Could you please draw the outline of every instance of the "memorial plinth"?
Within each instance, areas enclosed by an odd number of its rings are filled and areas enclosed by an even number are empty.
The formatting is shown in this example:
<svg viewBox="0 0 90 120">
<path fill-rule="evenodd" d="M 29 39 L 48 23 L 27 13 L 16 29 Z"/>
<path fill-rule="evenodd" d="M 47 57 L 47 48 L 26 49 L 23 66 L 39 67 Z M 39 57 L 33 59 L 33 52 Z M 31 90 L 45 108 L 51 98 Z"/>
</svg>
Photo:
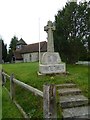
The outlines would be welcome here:
<svg viewBox="0 0 90 120">
<path fill-rule="evenodd" d="M 53 31 L 55 30 L 55 26 L 52 25 L 54 24 L 50 21 L 48 21 L 48 25 L 44 27 L 44 29 L 48 34 L 47 50 L 47 52 L 43 54 L 42 58 L 41 59 L 41 63 L 39 65 L 39 73 L 42 74 L 47 74 L 62 73 L 66 73 L 66 67 L 65 63 L 61 62 L 61 60 L 60 56 L 58 52 L 54 52 L 53 36 Z"/>
<path fill-rule="evenodd" d="M 44 53 L 41 60 L 41 64 L 39 66 L 39 72 L 42 74 L 47 74 L 60 73 L 65 73 L 66 70 L 65 63 L 61 62 L 61 60 L 58 53 L 54 53 L 56 52 L 52 53 L 51 53 L 48 52 Z"/>
</svg>

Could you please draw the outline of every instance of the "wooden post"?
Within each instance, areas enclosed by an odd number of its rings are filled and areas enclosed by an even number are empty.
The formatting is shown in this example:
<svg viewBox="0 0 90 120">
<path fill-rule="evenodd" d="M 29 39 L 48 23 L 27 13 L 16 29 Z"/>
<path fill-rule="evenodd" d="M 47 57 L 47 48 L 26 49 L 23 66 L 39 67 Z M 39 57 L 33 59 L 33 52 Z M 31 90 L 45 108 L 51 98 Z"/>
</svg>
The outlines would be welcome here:
<svg viewBox="0 0 90 120">
<path fill-rule="evenodd" d="M 3 73 L 2 74 L 2 87 L 5 83 L 5 81 Z"/>
<path fill-rule="evenodd" d="M 49 118 L 50 120 L 57 119 L 57 111 L 56 107 L 57 109 L 56 104 L 56 89 L 55 85 L 50 84 L 52 85 L 46 84 L 48 85 L 44 85 L 43 88 L 43 110 L 44 118 L 47 119 Z"/>
<path fill-rule="evenodd" d="M 15 95 L 15 85 L 13 81 L 14 76 L 15 75 L 11 74 L 10 79 L 10 94 L 12 101 L 14 99 Z"/>
</svg>

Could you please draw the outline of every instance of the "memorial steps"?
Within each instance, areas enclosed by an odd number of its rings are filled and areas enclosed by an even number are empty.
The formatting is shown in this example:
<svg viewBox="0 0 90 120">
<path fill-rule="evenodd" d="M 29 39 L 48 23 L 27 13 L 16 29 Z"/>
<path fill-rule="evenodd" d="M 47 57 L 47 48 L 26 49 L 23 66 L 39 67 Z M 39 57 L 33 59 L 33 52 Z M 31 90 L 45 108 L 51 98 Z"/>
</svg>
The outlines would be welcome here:
<svg viewBox="0 0 90 120">
<path fill-rule="evenodd" d="M 86 120 L 86 119 L 90 119 L 90 112 L 89 114 L 90 110 L 90 107 L 88 103 L 88 98 L 83 95 L 81 90 L 77 88 L 75 84 L 70 84 L 71 83 L 67 84 L 61 84 L 56 86 L 58 91 L 58 93 L 60 97 L 60 106 L 62 109 L 62 115 L 63 119 L 70 118 L 70 119 L 72 118 L 76 119 L 78 118 L 82 118 Z"/>
</svg>

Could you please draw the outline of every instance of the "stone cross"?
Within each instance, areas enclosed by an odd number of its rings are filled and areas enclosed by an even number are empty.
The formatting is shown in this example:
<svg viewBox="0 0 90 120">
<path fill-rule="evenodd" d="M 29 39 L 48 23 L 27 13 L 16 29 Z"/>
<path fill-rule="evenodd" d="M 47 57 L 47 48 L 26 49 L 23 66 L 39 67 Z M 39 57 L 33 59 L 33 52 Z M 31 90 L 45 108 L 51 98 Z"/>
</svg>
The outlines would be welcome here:
<svg viewBox="0 0 90 120">
<path fill-rule="evenodd" d="M 52 21 L 48 21 L 47 26 L 44 27 L 44 31 L 46 31 L 48 35 L 48 36 L 47 40 L 48 38 L 47 47 L 47 52 L 54 52 L 54 48 L 53 37 L 53 31 L 55 30 L 55 26 L 53 25 Z"/>
</svg>

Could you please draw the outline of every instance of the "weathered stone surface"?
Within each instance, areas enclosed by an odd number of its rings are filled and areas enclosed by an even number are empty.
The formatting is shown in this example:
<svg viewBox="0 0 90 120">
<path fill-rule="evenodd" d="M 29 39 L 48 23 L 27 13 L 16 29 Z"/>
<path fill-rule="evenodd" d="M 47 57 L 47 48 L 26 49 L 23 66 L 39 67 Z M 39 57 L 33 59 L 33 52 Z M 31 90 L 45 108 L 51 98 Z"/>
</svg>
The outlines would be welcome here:
<svg viewBox="0 0 90 120">
<path fill-rule="evenodd" d="M 63 114 L 63 118 L 88 118 L 90 107 L 90 106 L 88 107 L 89 106 L 84 106 L 82 107 L 77 107 L 73 108 L 63 109 L 63 113 L 61 114 Z"/>
<path fill-rule="evenodd" d="M 74 94 L 78 94 L 81 93 L 81 90 L 77 88 L 62 88 L 58 90 L 59 94 L 62 95 Z"/>
<path fill-rule="evenodd" d="M 60 99 L 60 103 L 62 108 L 74 107 L 83 105 L 87 105 L 88 104 L 88 100 L 85 96 L 81 95 L 70 95 L 66 96 L 61 96 Z"/>
<path fill-rule="evenodd" d="M 60 53 L 55 52 L 51 53 L 53 52 L 47 52 L 43 54 L 41 62 L 43 65 L 54 64 L 59 64 L 61 61 L 59 54 Z"/>
<path fill-rule="evenodd" d="M 66 70 L 65 63 L 60 63 L 62 64 L 50 64 L 46 65 L 40 64 L 39 67 L 39 72 L 43 74 L 47 74 L 60 73 L 65 73 Z"/>
<path fill-rule="evenodd" d="M 87 99 L 84 95 L 83 97 L 81 90 L 77 88 L 75 88 L 77 86 L 74 86 L 76 84 L 71 84 L 72 83 L 68 84 L 62 84 L 57 86 L 61 86 L 60 87 L 58 91 L 60 95 L 60 105 L 62 109 L 62 112 L 63 120 L 66 119 L 64 120 L 68 119 L 79 120 L 83 118 L 83 120 L 85 120 L 90 119 L 90 106 L 88 106 L 88 97 Z M 71 87 L 75 87 L 73 88 Z"/>
<path fill-rule="evenodd" d="M 47 42 L 47 52 L 43 54 L 43 55 L 40 61 L 39 68 L 39 72 L 41 75 L 46 74 L 61 73 L 66 73 L 66 67 L 65 63 L 62 63 L 61 61 L 61 57 L 60 59 L 59 53 L 55 52 L 54 51 L 53 35 L 53 33 L 54 29 L 55 31 L 55 27 L 52 22 L 53 21 L 48 21 L 47 25 L 44 27 L 44 29 L 47 33 L 48 36 L 47 39 L 48 37 Z"/>
<path fill-rule="evenodd" d="M 55 26 L 53 25 L 52 21 L 48 21 L 47 25 L 44 27 L 44 32 L 45 30 L 48 34 L 48 38 L 47 36 L 48 41 L 47 46 L 47 52 L 54 52 L 54 48 L 53 37 L 53 31 L 55 30 Z"/>
<path fill-rule="evenodd" d="M 64 84 L 59 84 L 55 86 L 59 88 L 60 87 L 61 88 L 65 88 L 65 87 L 69 88 L 76 87 L 76 84 L 68 83 Z"/>
<path fill-rule="evenodd" d="M 79 119 L 80 120 L 81 117 L 83 120 L 86 120 L 86 118 L 89 120 L 90 120 L 90 113 L 88 111 L 88 115 L 82 115 L 78 117 Z"/>
</svg>

